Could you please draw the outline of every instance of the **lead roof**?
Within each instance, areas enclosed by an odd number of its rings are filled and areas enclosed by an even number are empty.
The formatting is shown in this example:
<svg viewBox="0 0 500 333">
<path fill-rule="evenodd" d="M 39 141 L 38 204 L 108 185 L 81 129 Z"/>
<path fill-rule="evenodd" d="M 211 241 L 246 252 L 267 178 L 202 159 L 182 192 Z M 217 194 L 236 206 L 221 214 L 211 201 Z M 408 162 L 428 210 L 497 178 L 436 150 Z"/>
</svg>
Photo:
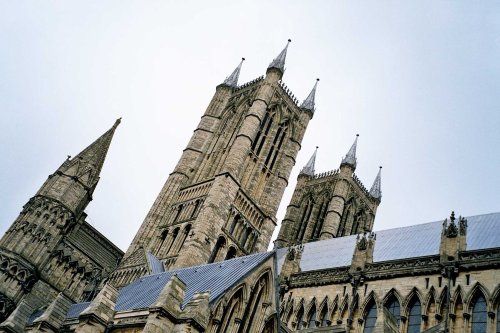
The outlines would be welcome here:
<svg viewBox="0 0 500 333">
<path fill-rule="evenodd" d="M 153 304 L 166 284 L 174 273 L 187 285 L 183 302 L 183 308 L 196 292 L 210 291 L 209 301 L 214 302 L 227 290 L 252 271 L 276 252 L 279 273 L 287 252 L 287 248 L 281 248 L 275 251 L 260 253 L 216 263 L 179 269 L 143 277 L 120 290 L 115 311 L 143 309 Z M 376 232 L 373 259 L 373 263 L 438 255 L 440 244 L 443 221 L 422 224 L 385 230 Z M 350 266 L 356 243 L 356 235 L 317 241 L 304 244 L 300 267 L 303 272 L 324 269 Z M 500 212 L 467 217 L 468 226 L 466 235 L 467 251 L 474 251 L 500 247 Z M 67 314 L 68 319 L 75 318 L 91 303 L 79 303 L 71 306 Z"/>
</svg>

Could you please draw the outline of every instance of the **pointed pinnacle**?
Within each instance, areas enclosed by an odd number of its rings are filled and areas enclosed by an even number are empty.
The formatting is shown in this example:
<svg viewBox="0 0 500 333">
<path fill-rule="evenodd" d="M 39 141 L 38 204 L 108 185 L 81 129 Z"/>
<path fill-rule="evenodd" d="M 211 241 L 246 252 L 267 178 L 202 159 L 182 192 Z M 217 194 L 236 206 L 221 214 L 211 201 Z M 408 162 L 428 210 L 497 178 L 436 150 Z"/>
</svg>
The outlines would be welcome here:
<svg viewBox="0 0 500 333">
<path fill-rule="evenodd" d="M 300 107 L 307 110 L 314 112 L 315 108 L 315 95 L 317 87 L 317 85 L 320 79 L 318 78 L 317 78 L 313 88 L 307 97 L 303 102 Z"/>
<path fill-rule="evenodd" d="M 224 84 L 231 87 L 237 87 L 238 80 L 240 73 L 243 61 L 245 61 L 245 58 L 242 58 L 241 62 L 239 64 L 236 68 L 231 74 L 231 75 L 224 80 L 223 84 Z"/>
<path fill-rule="evenodd" d="M 353 167 L 354 168 L 356 168 L 357 163 L 356 154 L 357 143 L 359 135 L 360 134 L 356 134 L 356 138 L 353 144 L 344 158 L 342 159 L 341 166 L 344 165 L 349 165 Z"/>
<path fill-rule="evenodd" d="M 303 168 L 300 173 L 300 174 L 304 174 L 310 176 L 314 176 L 315 170 L 315 163 L 318 147 L 317 145 L 316 148 L 313 154 L 307 163 Z"/>
<path fill-rule="evenodd" d="M 268 69 L 275 68 L 280 69 L 283 73 L 285 69 L 285 67 L 284 69 L 287 52 L 287 49 L 291 41 L 291 39 L 288 39 L 288 41 L 285 47 L 275 59 L 273 59 L 273 60 L 268 67 Z"/>
<path fill-rule="evenodd" d="M 90 176 L 86 185 L 92 185 L 97 182 L 112 139 L 117 126 L 121 123 L 121 117 L 115 121 L 113 126 L 96 140 L 72 159 L 63 164 L 63 166 L 69 167 L 75 163 L 72 161 L 79 161 L 80 165 L 79 170 L 86 173 L 90 171 Z M 80 174 L 75 176 L 81 176 Z"/>
<path fill-rule="evenodd" d="M 378 199 L 380 200 L 382 195 L 381 188 L 381 172 L 382 166 L 380 166 L 377 175 L 371 188 L 369 192 L 369 193 L 373 198 Z"/>
</svg>

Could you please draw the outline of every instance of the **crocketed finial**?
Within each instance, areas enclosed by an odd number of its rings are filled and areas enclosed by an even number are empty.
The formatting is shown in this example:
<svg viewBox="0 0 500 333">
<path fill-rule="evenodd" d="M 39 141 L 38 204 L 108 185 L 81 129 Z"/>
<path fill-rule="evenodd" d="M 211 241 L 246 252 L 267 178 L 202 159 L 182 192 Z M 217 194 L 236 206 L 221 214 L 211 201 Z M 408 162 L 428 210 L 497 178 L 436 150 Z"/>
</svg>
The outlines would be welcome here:
<svg viewBox="0 0 500 333">
<path fill-rule="evenodd" d="M 358 140 L 359 134 L 356 134 L 356 138 L 354 142 L 346 155 L 342 160 L 341 164 L 341 168 L 344 165 L 348 165 L 354 168 L 355 170 L 357 162 L 356 155 L 357 142 Z"/>
<path fill-rule="evenodd" d="M 287 49 L 291 41 L 291 39 L 288 39 L 288 41 L 285 47 L 275 59 L 273 59 L 273 60 L 268 67 L 268 69 L 275 68 L 280 69 L 283 73 L 285 69 L 285 67 L 284 69 L 287 52 Z"/>
<path fill-rule="evenodd" d="M 242 58 L 241 62 L 239 64 L 231 74 L 231 75 L 224 80 L 223 84 L 224 84 L 231 87 L 237 87 L 238 80 L 240 73 L 243 61 L 245 61 L 245 58 Z"/>
<path fill-rule="evenodd" d="M 307 97 L 303 102 L 300 107 L 302 108 L 310 111 L 313 112 L 315 111 L 315 96 L 318 82 L 321 79 L 317 78 L 313 88 Z"/>
</svg>

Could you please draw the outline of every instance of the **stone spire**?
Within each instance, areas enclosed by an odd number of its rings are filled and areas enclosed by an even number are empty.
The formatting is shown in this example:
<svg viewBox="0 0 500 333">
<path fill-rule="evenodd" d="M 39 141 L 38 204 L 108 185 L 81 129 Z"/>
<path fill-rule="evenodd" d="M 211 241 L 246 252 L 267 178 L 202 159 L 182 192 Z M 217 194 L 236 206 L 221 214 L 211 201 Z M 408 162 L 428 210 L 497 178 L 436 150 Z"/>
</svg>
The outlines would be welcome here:
<svg viewBox="0 0 500 333">
<path fill-rule="evenodd" d="M 341 163 L 341 167 L 345 165 L 349 165 L 350 166 L 354 169 L 356 168 L 357 161 L 356 158 L 356 154 L 357 142 L 359 135 L 360 134 L 356 134 L 356 138 L 353 144 L 346 155 L 342 160 Z"/>
<path fill-rule="evenodd" d="M 238 80 L 240 73 L 243 61 L 246 59 L 244 58 L 243 57 L 241 61 L 239 64 L 236 68 L 231 74 L 231 75 L 224 80 L 223 84 L 232 87 L 237 87 Z"/>
<path fill-rule="evenodd" d="M 115 131 L 121 120 L 121 118 L 116 120 L 113 126 L 96 140 L 73 158 L 65 161 L 58 171 L 59 171 L 69 176 L 75 177 L 84 184 L 90 187 L 94 186 L 97 182 L 112 139 Z"/>
<path fill-rule="evenodd" d="M 288 41 L 285 47 L 276 58 L 272 61 L 268 67 L 268 70 L 274 68 L 276 68 L 284 72 L 285 68 L 285 62 L 287 53 L 287 49 L 291 41 L 291 39 L 288 39 Z"/>
<path fill-rule="evenodd" d="M 317 145 L 316 148 L 313 154 L 307 163 L 303 168 L 300 173 L 301 174 L 307 175 L 310 176 L 314 176 L 315 168 L 315 161 L 317 153 L 318 147 Z"/>
<path fill-rule="evenodd" d="M 313 112 L 315 111 L 315 95 L 317 87 L 318 81 L 319 83 L 319 77 L 318 79 L 317 77 L 316 82 L 313 88 L 307 97 L 303 102 L 300 107 L 303 109 Z"/>
<path fill-rule="evenodd" d="M 382 167 L 380 165 L 378 173 L 370 190 L 369 193 L 373 198 L 380 200 L 382 195 L 381 188 L 381 171 Z"/>
</svg>

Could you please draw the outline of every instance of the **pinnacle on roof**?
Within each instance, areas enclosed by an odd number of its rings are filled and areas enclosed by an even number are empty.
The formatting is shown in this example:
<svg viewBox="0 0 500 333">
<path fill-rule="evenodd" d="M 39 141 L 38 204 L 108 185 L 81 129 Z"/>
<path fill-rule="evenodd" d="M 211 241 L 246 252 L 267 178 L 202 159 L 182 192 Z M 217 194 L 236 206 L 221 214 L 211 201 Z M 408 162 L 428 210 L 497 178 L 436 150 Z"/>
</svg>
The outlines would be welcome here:
<svg viewBox="0 0 500 333">
<path fill-rule="evenodd" d="M 112 139 L 115 131 L 121 121 L 121 117 L 115 121 L 113 126 L 96 140 L 73 158 L 63 163 L 64 170 L 60 170 L 66 174 L 70 174 L 80 179 L 85 184 L 89 186 L 95 185 L 97 182 Z"/>
<path fill-rule="evenodd" d="M 307 110 L 314 112 L 315 108 L 315 96 L 317 85 L 319 81 L 319 78 L 317 78 L 313 88 L 307 97 L 303 102 L 300 107 Z"/>
<path fill-rule="evenodd" d="M 369 193 L 373 198 L 378 199 L 380 200 L 382 195 L 381 188 L 381 171 L 382 167 L 380 165 L 377 175 L 371 188 L 369 192 Z"/>
<path fill-rule="evenodd" d="M 353 144 L 344 158 L 342 159 L 341 166 L 345 165 L 349 165 L 356 169 L 356 167 L 357 162 L 356 157 L 357 139 L 358 141 L 359 134 L 356 134 L 356 138 Z"/>
<path fill-rule="evenodd" d="M 241 61 L 239 64 L 231 74 L 231 75 L 224 80 L 223 84 L 224 84 L 231 87 L 237 87 L 238 80 L 240 73 L 243 61 L 246 59 L 244 58 L 243 57 Z"/>
<path fill-rule="evenodd" d="M 287 49 L 291 41 L 291 39 L 288 39 L 288 41 L 285 47 L 275 59 L 273 59 L 273 60 L 268 67 L 268 70 L 272 68 L 276 68 L 284 72 L 285 68 L 284 69 L 286 59 Z"/>
<path fill-rule="evenodd" d="M 300 173 L 300 174 L 304 174 L 310 176 L 314 176 L 315 168 L 315 163 L 318 147 L 317 145 L 316 148 L 313 154 L 307 163 L 303 168 Z"/>
</svg>

